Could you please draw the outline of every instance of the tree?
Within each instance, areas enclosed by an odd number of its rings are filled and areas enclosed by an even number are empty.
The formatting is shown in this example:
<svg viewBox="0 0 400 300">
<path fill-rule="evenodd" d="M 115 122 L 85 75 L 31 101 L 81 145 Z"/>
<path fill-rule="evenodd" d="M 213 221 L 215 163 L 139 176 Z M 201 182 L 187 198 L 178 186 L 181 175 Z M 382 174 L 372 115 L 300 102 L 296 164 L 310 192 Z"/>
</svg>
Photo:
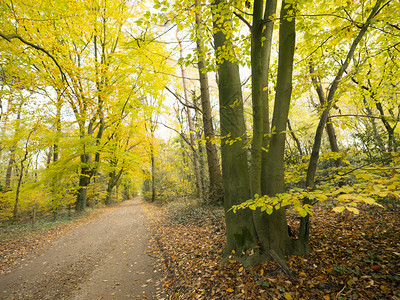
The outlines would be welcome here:
<svg viewBox="0 0 400 300">
<path fill-rule="evenodd" d="M 203 33 L 202 14 L 196 11 L 196 29 L 197 35 L 196 44 L 198 56 L 198 66 L 200 86 L 200 93 L 202 112 L 203 125 L 205 138 L 208 170 L 209 172 L 210 186 L 209 195 L 213 202 L 222 202 L 222 183 L 220 167 L 217 149 L 214 142 L 215 136 L 213 125 L 211 103 L 210 98 L 208 78 L 208 73 L 206 70 L 206 64 L 203 49 Z M 200 6 L 197 0 L 195 1 L 196 8 Z"/>
<path fill-rule="evenodd" d="M 17 54 L 28 61 L 29 74 L 36 74 L 40 85 L 34 92 L 40 90 L 55 104 L 48 106 L 54 114 L 53 123 L 56 133 L 53 137 L 53 162 L 47 165 L 55 184 L 61 182 L 56 178 L 59 174 L 55 170 L 58 166 L 73 169 L 78 176 L 76 206 L 77 210 L 85 210 L 87 190 L 93 178 L 100 177 L 104 164 L 102 156 L 115 136 L 113 132 L 127 115 L 144 107 L 140 103 L 144 93 L 159 94 L 166 84 L 165 76 L 157 71 L 167 69 L 162 58 L 163 48 L 159 45 L 149 45 L 153 39 L 150 35 L 149 40 L 135 37 L 138 33 L 133 17 L 139 6 L 132 7 L 125 1 L 104 1 L 100 4 L 77 1 L 72 8 L 66 3 L 59 3 L 55 6 L 51 1 L 43 0 L 33 10 L 28 2 L 21 1 L 17 6 L 1 4 L 4 9 L 1 37 L 6 46 L 6 51 L 33 49 L 34 51 L 26 53 L 21 51 Z M 74 146 L 70 153 L 60 144 L 62 130 L 70 133 L 69 144 Z M 60 120 L 66 116 L 69 122 L 65 129 L 60 127 Z M 70 164 L 65 166 L 66 161 L 62 156 L 63 148 Z M 118 184 L 118 180 L 112 180 L 110 186 Z M 80 13 L 70 14 L 71 10 Z M 144 86 L 148 91 L 141 91 Z M 51 155 L 49 150 L 46 156 Z"/>
<path fill-rule="evenodd" d="M 357 35 L 354 39 L 346 56 L 330 86 L 328 95 L 326 101 L 326 106 L 321 116 L 314 139 L 314 143 L 307 171 L 306 183 L 306 188 L 313 189 L 315 184 L 315 177 L 322 137 L 323 130 L 325 126 L 330 110 L 334 103 L 335 99 L 335 94 L 341 79 L 349 65 L 353 57 L 355 50 L 370 26 L 372 21 L 383 7 L 382 8 L 383 1 L 377 0 L 368 17 L 361 27 Z M 302 218 L 300 226 L 300 241 L 308 242 L 309 236 L 309 217 L 308 215 Z M 311 204 L 310 199 L 305 198 L 304 204 Z"/>
</svg>

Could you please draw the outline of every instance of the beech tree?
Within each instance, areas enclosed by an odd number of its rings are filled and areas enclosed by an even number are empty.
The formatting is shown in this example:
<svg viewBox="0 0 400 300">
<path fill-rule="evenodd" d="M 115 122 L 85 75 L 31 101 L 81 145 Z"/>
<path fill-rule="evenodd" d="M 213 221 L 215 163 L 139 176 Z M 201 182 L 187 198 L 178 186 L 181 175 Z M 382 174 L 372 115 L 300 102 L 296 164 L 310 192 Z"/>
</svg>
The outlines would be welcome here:
<svg viewBox="0 0 400 300">
<path fill-rule="evenodd" d="M 243 146 L 227 149 L 229 144 L 234 145 L 245 137 L 245 126 L 241 125 L 238 131 L 238 125 L 243 123 L 243 110 L 240 104 L 242 100 L 235 58 L 230 57 L 230 62 L 221 53 L 224 48 L 228 48 L 227 33 L 231 25 L 231 14 L 226 2 L 219 1 L 215 3 L 214 13 L 216 17 L 215 27 L 217 31 L 215 39 L 219 77 L 221 129 L 223 137 L 222 152 L 227 230 L 227 256 L 232 251 L 239 260 L 252 263 L 263 260 L 253 254 L 248 258 L 242 255 L 249 249 L 259 248 L 261 256 L 273 257 L 289 273 L 288 269 L 283 260 L 284 254 L 307 254 L 310 250 L 308 239 L 309 213 L 311 213 L 311 204 L 310 197 L 304 196 L 303 204 L 285 199 L 284 172 L 284 159 L 286 126 L 288 119 L 292 86 L 293 61 L 295 45 L 295 22 L 298 12 L 297 4 L 290 1 L 282 1 L 281 8 L 279 34 L 279 55 L 273 116 L 269 134 L 263 114 L 266 107 L 262 101 L 262 92 L 265 86 L 261 82 L 263 66 L 269 63 L 266 55 L 262 58 L 262 47 L 268 46 L 268 42 L 262 43 L 261 35 L 264 30 L 256 30 L 265 22 L 274 18 L 268 18 L 267 8 L 261 22 L 263 3 L 255 0 L 253 10 L 253 21 L 251 29 L 251 52 L 253 115 L 252 160 L 250 177 L 251 189 L 250 197 L 247 176 L 247 157 Z M 355 50 L 378 13 L 388 4 L 377 0 L 365 20 L 360 22 L 359 29 L 330 87 L 326 102 L 317 129 L 307 174 L 306 188 L 310 189 L 314 188 L 315 174 L 323 131 L 340 81 L 352 60 Z M 285 208 L 289 203 L 293 203 L 302 216 L 299 239 L 293 241 L 288 235 Z M 262 164 L 262 154 L 263 136 L 266 132 L 269 137 L 266 158 L 266 163 Z M 247 207 L 254 211 L 253 215 L 239 210 L 242 215 L 234 215 L 237 209 Z M 242 176 L 239 183 L 236 168 L 240 168 Z M 242 204 L 237 204 L 244 201 L 246 197 L 254 198 Z M 268 8 L 275 3 L 267 1 L 266 6 Z M 265 182 L 261 175 L 264 168 Z M 227 73 L 227 67 L 233 68 Z M 234 89 L 237 94 L 231 94 Z M 256 210 L 261 207 L 261 213 Z M 243 223 L 237 221 L 243 219 Z"/>
<path fill-rule="evenodd" d="M 46 144 L 47 150 L 46 158 L 49 175 L 47 179 L 54 178 L 54 184 L 62 182 L 74 185 L 71 181 L 60 175 L 55 169 L 64 167 L 69 177 L 71 169 L 79 176 L 76 189 L 64 189 L 76 193 L 76 207 L 78 211 L 85 209 L 87 192 L 91 179 L 100 176 L 102 172 L 111 170 L 102 156 L 108 152 L 110 145 L 117 143 L 119 137 L 116 133 L 119 129 L 117 125 L 122 124 L 124 119 L 135 111 L 147 110 L 146 105 L 141 103 L 144 93 L 159 94 L 166 84 L 166 77 L 161 72 L 167 70 L 162 58 L 163 48 L 159 45 L 150 45 L 151 37 L 142 39 L 133 18 L 135 12 L 141 10 L 139 6 L 131 7 L 126 1 L 105 1 L 99 4 L 79 1 L 72 8 L 66 3 L 60 3 L 54 6 L 52 2 L 44 0 L 32 10 L 29 3 L 22 1 L 13 7 L 12 3 L 2 3 L 2 28 L 0 32 L 2 50 L 25 59 L 29 73 L 37 75 L 37 86 L 31 92 L 46 95 L 53 104 L 47 106 L 54 115 L 53 124 L 56 133 L 52 136 L 53 146 Z M 117 184 L 122 176 L 118 167 L 114 166 L 115 176 L 110 176 L 109 189 Z M 69 135 L 68 144 L 63 140 L 62 136 L 67 131 Z M 68 120 L 66 127 L 61 128 L 62 120 Z M 125 152 L 136 151 L 127 146 Z M 49 158 L 53 151 L 53 163 Z M 144 122 L 136 118 L 134 122 Z M 67 144 L 72 147 L 66 151 Z M 146 86 L 146 93 L 141 89 Z"/>
</svg>

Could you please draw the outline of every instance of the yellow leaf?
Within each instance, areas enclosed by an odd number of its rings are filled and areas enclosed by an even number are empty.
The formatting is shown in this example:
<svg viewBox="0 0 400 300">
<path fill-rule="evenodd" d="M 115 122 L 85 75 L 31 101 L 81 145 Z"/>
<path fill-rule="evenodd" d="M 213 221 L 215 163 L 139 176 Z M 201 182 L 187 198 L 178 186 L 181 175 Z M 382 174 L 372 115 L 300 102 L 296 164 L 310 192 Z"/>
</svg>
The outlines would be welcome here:
<svg viewBox="0 0 400 300">
<path fill-rule="evenodd" d="M 240 267 L 238 271 L 239 273 L 243 271 L 244 268 L 242 267 Z"/>
<path fill-rule="evenodd" d="M 322 297 L 324 298 L 322 299 L 326 300 L 330 300 L 330 296 L 328 295 L 326 295 Z"/>
<path fill-rule="evenodd" d="M 372 180 L 373 178 L 373 176 L 369 174 L 362 174 L 357 177 L 364 179 L 365 180 Z"/>
<path fill-rule="evenodd" d="M 229 288 L 225 290 L 229 293 L 235 292 L 234 291 L 234 289 L 230 288 Z"/>
<path fill-rule="evenodd" d="M 338 213 L 340 213 L 344 211 L 345 207 L 343 206 L 337 206 L 339 207 L 334 207 L 333 210 L 334 211 Z"/>
<path fill-rule="evenodd" d="M 263 87 L 263 91 L 264 91 L 268 90 L 268 86 L 264 86 L 266 87 Z"/>
<path fill-rule="evenodd" d="M 357 208 L 353 207 L 346 206 L 346 209 L 357 215 L 359 214 L 359 210 Z"/>
<path fill-rule="evenodd" d="M 264 269 L 261 269 L 260 272 L 261 275 L 265 274 L 264 273 Z"/>
<path fill-rule="evenodd" d="M 285 292 L 284 297 L 285 295 L 285 299 L 289 300 L 293 300 L 293 297 L 287 292 Z"/>
<path fill-rule="evenodd" d="M 299 275 L 302 276 L 306 276 L 306 273 L 304 272 L 300 272 Z"/>
</svg>

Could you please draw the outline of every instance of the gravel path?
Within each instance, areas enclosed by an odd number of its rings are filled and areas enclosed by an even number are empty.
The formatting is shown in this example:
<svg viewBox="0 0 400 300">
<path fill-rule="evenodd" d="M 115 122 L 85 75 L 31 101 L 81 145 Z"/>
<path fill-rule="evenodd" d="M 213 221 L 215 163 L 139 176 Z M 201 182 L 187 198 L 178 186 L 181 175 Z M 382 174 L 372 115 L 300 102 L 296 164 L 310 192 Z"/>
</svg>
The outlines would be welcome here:
<svg viewBox="0 0 400 300">
<path fill-rule="evenodd" d="M 0 298 L 5 299 L 138 299 L 152 299 L 156 292 L 155 282 L 158 274 L 152 265 L 154 261 L 148 254 L 147 246 L 149 234 L 146 228 L 141 201 L 138 197 L 126 202 L 86 224 L 81 225 L 73 229 L 63 236 L 53 241 L 37 254 L 31 254 L 24 257 L 19 267 L 10 273 L 0 276 Z"/>
</svg>

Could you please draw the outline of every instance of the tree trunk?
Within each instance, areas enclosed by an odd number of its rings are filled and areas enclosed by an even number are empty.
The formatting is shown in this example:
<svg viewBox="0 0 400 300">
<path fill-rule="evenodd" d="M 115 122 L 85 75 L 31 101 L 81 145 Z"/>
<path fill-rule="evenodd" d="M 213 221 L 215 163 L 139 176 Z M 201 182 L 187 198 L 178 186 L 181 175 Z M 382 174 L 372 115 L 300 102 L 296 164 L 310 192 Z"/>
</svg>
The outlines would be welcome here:
<svg viewBox="0 0 400 300">
<path fill-rule="evenodd" d="M 220 123 L 222 140 L 221 145 L 222 167 L 224 199 L 224 205 L 226 225 L 226 234 L 227 238 L 224 256 L 226 260 L 235 250 L 236 256 L 241 256 L 243 251 L 250 249 L 254 249 L 258 246 L 256 233 L 252 220 L 252 212 L 249 210 L 240 210 L 235 214 L 229 209 L 233 206 L 250 199 L 250 187 L 245 138 L 246 140 L 246 129 L 244 120 L 241 84 L 238 66 L 236 62 L 224 59 L 220 51 L 226 42 L 226 34 L 221 30 L 229 20 L 227 19 L 220 20 L 221 16 L 219 14 L 214 22 L 215 31 L 214 38 L 218 71 L 219 85 Z M 226 3 L 221 0 L 216 0 L 213 4 L 217 12 L 226 9 Z"/>
<path fill-rule="evenodd" d="M 194 134 L 196 129 L 195 129 L 191 113 L 189 106 L 189 101 L 188 92 L 186 84 L 186 78 L 185 71 L 183 65 L 181 65 L 181 69 L 182 79 L 184 94 L 186 110 L 187 117 L 189 130 L 189 135 L 191 147 L 193 155 L 194 168 L 196 180 L 196 184 L 198 196 L 202 201 L 204 198 L 202 187 L 201 180 L 200 166 L 196 143 Z M 177 33 L 177 38 L 179 45 L 180 53 L 180 57 L 183 58 L 183 52 L 180 38 L 178 36 L 178 31 Z"/>
<path fill-rule="evenodd" d="M 111 204 L 112 196 L 112 191 L 119 181 L 123 172 L 123 168 L 121 168 L 117 173 L 114 171 L 110 172 L 109 175 L 109 180 L 107 186 L 106 192 L 105 205 L 109 205 Z"/>
<path fill-rule="evenodd" d="M 370 120 L 374 137 L 378 146 L 380 150 L 380 152 L 384 152 L 385 150 L 385 146 L 382 140 L 381 136 L 378 131 L 377 126 L 375 119 L 376 118 L 370 118 Z M 373 114 L 372 110 L 364 95 L 363 96 L 363 102 L 365 106 L 365 109 L 368 115 L 370 116 L 374 115 Z"/>
<path fill-rule="evenodd" d="M 301 144 L 299 140 L 295 134 L 291 126 L 289 118 L 287 121 L 287 125 L 291 135 L 296 144 L 298 151 L 301 157 L 302 156 L 304 155 L 304 154 L 302 150 Z"/>
<path fill-rule="evenodd" d="M 388 139 L 387 148 L 388 152 L 392 152 L 392 151 L 396 152 L 396 147 L 395 136 L 394 131 L 397 124 L 397 122 L 395 126 L 391 126 L 387 119 L 386 118 L 381 102 L 377 100 L 375 95 L 372 91 L 371 96 L 372 100 L 373 99 L 380 114 L 380 119 L 386 130 L 388 135 Z"/>
<path fill-rule="evenodd" d="M 323 88 L 318 79 L 315 73 L 314 67 L 312 63 L 313 62 L 310 62 L 309 67 L 309 69 L 312 81 L 318 95 L 319 100 L 321 105 L 321 109 L 324 109 L 327 104 L 327 102 L 325 94 Z M 326 132 L 327 132 L 330 145 L 331 151 L 336 153 L 340 152 L 339 147 L 337 141 L 335 130 L 333 125 L 328 114 L 326 125 Z M 342 159 L 338 158 L 335 162 L 336 167 L 338 167 L 342 165 Z"/>
<path fill-rule="evenodd" d="M 81 171 L 79 175 L 79 181 L 77 193 L 76 204 L 76 210 L 79 211 L 84 211 L 86 208 L 87 193 L 87 189 L 90 183 L 91 178 L 93 173 L 92 172 L 88 165 L 90 158 L 90 156 L 86 154 L 82 155 L 81 156 L 81 163 L 84 165 L 81 167 Z"/>
<path fill-rule="evenodd" d="M 281 18 L 281 22 L 279 30 L 279 53 L 276 92 L 274 109 L 271 127 L 271 136 L 267 158 L 267 163 L 266 167 L 265 191 L 268 196 L 275 196 L 276 194 L 285 192 L 284 179 L 284 156 L 286 133 L 285 135 L 291 98 L 292 86 L 293 60 L 295 48 L 295 20 L 294 16 L 288 16 L 288 12 L 296 10 L 291 4 L 283 1 L 280 14 Z M 263 218 L 267 221 L 267 226 L 257 226 L 257 231 L 263 250 L 274 251 L 278 257 L 283 260 L 285 254 L 306 254 L 310 249 L 305 245 L 298 245 L 289 237 L 287 228 L 286 213 L 284 208 L 281 208 Z"/>
<path fill-rule="evenodd" d="M 22 110 L 23 102 L 22 100 L 18 108 L 17 116 L 14 134 L 14 142 L 10 149 L 10 156 L 6 173 L 5 183 L 4 190 L 7 191 L 11 190 L 11 182 L 12 172 L 15 162 L 15 153 L 16 149 L 17 141 L 20 125 L 21 114 Z"/>
<path fill-rule="evenodd" d="M 61 135 L 61 109 L 62 105 L 61 98 L 61 94 L 58 98 L 56 105 L 57 107 L 55 124 L 56 130 L 56 135 L 53 147 L 53 162 L 55 162 L 58 160 L 59 156 L 59 142 Z"/>
<path fill-rule="evenodd" d="M 114 171 L 109 173 L 109 178 L 106 191 L 105 205 L 109 205 L 111 204 L 112 196 L 112 191 L 115 185 L 114 186 L 113 181 L 115 176 L 115 172 Z"/>
<path fill-rule="evenodd" d="M 11 190 L 11 180 L 13 167 L 15 163 L 15 147 L 12 147 L 10 151 L 10 156 L 7 169 L 6 172 L 5 182 L 4 191 L 8 191 Z"/>
<path fill-rule="evenodd" d="M 264 117 L 265 109 L 263 99 L 263 92 L 266 73 L 269 67 L 269 56 L 263 59 L 262 54 L 263 47 L 266 48 L 270 48 L 272 39 L 262 42 L 264 24 L 263 13 L 263 0 L 254 0 L 252 32 L 251 37 L 251 62 L 252 96 L 253 122 L 253 134 L 251 146 L 251 195 L 253 198 L 255 194 L 261 195 L 261 181 L 262 159 L 262 147 L 264 135 Z M 268 2 L 266 5 L 275 4 L 275 9 L 277 4 Z M 268 86 L 268 81 L 266 83 Z"/>
<path fill-rule="evenodd" d="M 18 209 L 19 196 L 20 192 L 20 188 L 22 183 L 24 168 L 25 167 L 24 162 L 27 160 L 28 156 L 28 145 L 31 135 L 32 134 L 34 130 L 32 130 L 29 134 L 26 141 L 25 146 L 25 151 L 24 156 L 21 160 L 20 163 L 20 167 L 18 180 L 17 184 L 15 200 L 13 212 L 13 216 L 12 217 L 13 223 L 15 223 L 17 219 Z"/>
<path fill-rule="evenodd" d="M 206 145 L 207 161 L 209 174 L 210 188 L 209 192 L 211 201 L 214 203 L 222 202 L 222 180 L 219 160 L 216 146 L 214 142 L 215 136 L 212 118 L 212 112 L 210 100 L 208 77 L 208 74 L 205 70 L 205 61 L 202 46 L 203 43 L 201 26 L 199 14 L 196 14 L 197 37 L 196 44 L 197 42 L 198 60 L 198 67 L 200 83 L 201 97 L 202 115 Z M 198 6 L 198 1 L 196 0 L 196 6 Z"/>
<path fill-rule="evenodd" d="M 155 177 L 155 171 L 156 173 L 155 166 L 155 161 L 154 144 L 154 130 L 155 129 L 151 128 L 151 137 L 150 150 L 151 168 L 151 192 L 152 190 L 151 198 L 151 202 L 154 202 L 156 197 Z"/>
</svg>

